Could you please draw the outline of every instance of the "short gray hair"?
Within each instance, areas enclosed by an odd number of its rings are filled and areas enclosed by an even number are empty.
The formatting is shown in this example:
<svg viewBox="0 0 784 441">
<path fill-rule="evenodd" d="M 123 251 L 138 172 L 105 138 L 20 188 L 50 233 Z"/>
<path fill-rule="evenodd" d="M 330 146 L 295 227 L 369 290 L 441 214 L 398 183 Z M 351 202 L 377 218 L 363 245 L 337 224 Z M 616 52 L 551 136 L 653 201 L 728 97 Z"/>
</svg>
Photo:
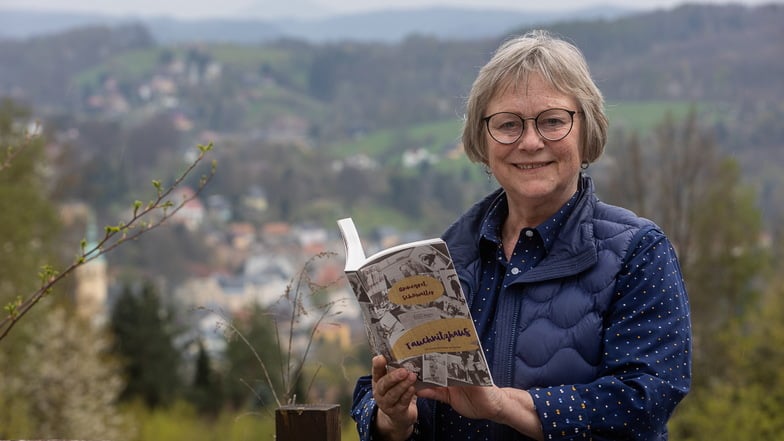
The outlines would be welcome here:
<svg viewBox="0 0 784 441">
<path fill-rule="evenodd" d="M 584 56 L 577 47 L 542 30 L 536 30 L 508 40 L 501 44 L 489 62 L 482 67 L 472 86 L 466 105 L 466 112 L 462 137 L 463 146 L 469 159 L 475 162 L 487 163 L 487 145 L 483 117 L 490 100 L 503 88 L 525 82 L 532 73 L 538 73 L 557 90 L 575 98 L 580 108 L 575 109 L 584 113 L 584 122 L 581 135 L 581 161 L 591 163 L 598 159 L 604 151 L 607 138 L 608 120 L 604 110 L 604 100 L 601 92 L 592 79 Z"/>
</svg>

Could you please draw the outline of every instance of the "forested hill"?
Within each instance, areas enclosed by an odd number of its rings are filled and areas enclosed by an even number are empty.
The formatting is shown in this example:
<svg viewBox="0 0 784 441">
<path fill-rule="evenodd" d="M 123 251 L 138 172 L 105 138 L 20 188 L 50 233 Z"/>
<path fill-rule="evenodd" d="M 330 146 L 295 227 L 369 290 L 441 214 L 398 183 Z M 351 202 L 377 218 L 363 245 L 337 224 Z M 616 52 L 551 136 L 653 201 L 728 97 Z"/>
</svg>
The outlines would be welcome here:
<svg viewBox="0 0 784 441">
<path fill-rule="evenodd" d="M 327 187 L 324 166 L 332 158 L 320 158 L 310 170 L 301 162 L 278 176 L 271 172 L 263 176 L 249 155 L 266 155 L 265 160 L 282 153 L 269 148 L 270 144 L 292 143 L 335 156 L 366 153 L 383 166 L 399 166 L 404 151 L 420 148 L 439 154 L 454 150 L 464 99 L 476 74 L 502 39 L 535 27 L 547 28 L 575 42 L 585 52 L 594 76 L 606 96 L 611 110 L 611 128 L 626 127 L 620 116 L 636 119 L 635 128 L 650 128 L 660 120 L 665 109 L 697 106 L 703 123 L 713 129 L 720 147 L 738 157 L 748 174 L 771 179 L 766 188 L 781 188 L 784 165 L 784 14 L 784 5 L 774 4 L 756 7 L 691 5 L 611 19 L 584 20 L 524 26 L 494 37 L 458 41 L 413 35 L 398 43 L 342 42 L 318 44 L 288 39 L 254 45 L 224 44 L 161 44 L 142 26 L 79 29 L 54 36 L 0 41 L 0 95 L 28 105 L 54 129 L 77 129 L 79 148 L 92 150 L 96 162 L 103 155 L 112 158 L 107 146 L 120 146 L 126 164 L 151 164 L 172 156 L 169 152 L 204 141 L 205 133 L 246 147 L 237 165 L 248 167 L 246 183 L 238 172 L 228 171 L 232 184 L 215 183 L 216 190 L 231 194 L 265 179 L 270 193 L 276 193 L 274 178 L 287 182 L 301 176 L 300 189 L 288 185 L 277 204 L 287 207 L 346 191 Z M 391 191 L 411 176 L 397 176 L 375 190 L 390 191 L 395 198 L 404 193 Z M 133 167 L 126 181 L 135 182 L 148 167 Z M 408 182 L 416 197 L 427 198 L 420 182 Z M 296 163 L 289 148 L 274 161 Z M 367 187 L 367 200 L 386 200 L 372 188 Z M 275 215 L 290 216 L 289 209 L 280 208 Z M 412 201 L 399 201 L 402 208 L 412 206 Z M 413 204 L 427 208 L 427 200 Z M 423 217 L 421 212 L 406 215 Z"/>
<path fill-rule="evenodd" d="M 66 109 L 76 109 L 80 108 L 79 95 L 72 87 L 75 78 L 84 73 L 97 68 L 111 60 L 139 50 L 152 49 L 155 43 L 145 28 L 138 26 L 129 26 L 117 28 L 95 27 L 85 27 L 54 36 L 33 38 L 24 40 L 0 40 L 0 95 L 21 100 L 30 104 L 39 111 L 60 111 Z"/>
<path fill-rule="evenodd" d="M 577 22 L 556 24 L 548 27 L 554 31 L 569 36 L 585 53 L 597 78 L 610 99 L 619 100 L 681 99 L 702 100 L 780 100 L 784 94 L 784 63 L 781 59 L 784 55 L 784 5 L 779 4 L 752 8 L 737 6 L 723 6 L 719 7 L 688 5 L 672 10 L 660 11 L 629 17 L 612 22 Z"/>
<path fill-rule="evenodd" d="M 693 5 L 630 16 L 614 20 L 575 21 L 541 25 L 575 41 L 586 54 L 594 74 L 608 99 L 620 101 L 676 99 L 680 100 L 748 102 L 782 102 L 784 70 L 784 4 L 756 7 Z M 204 52 L 205 61 L 216 59 L 226 64 L 226 76 L 244 69 L 256 74 L 263 67 L 268 75 L 288 78 L 278 83 L 288 91 L 339 108 L 357 124 L 373 127 L 408 123 L 425 118 L 451 117 L 477 70 L 507 33 L 491 39 L 453 41 L 413 36 L 398 44 L 336 43 L 317 45 L 289 40 L 251 46 L 202 45 L 188 50 Z M 100 86 L 89 82 L 110 74 L 129 88 L 156 69 L 149 57 L 190 45 L 164 46 L 155 43 L 142 26 L 123 26 L 115 28 L 85 28 L 54 36 L 19 40 L 0 40 L 0 94 L 19 98 L 40 109 L 82 110 L 80 101 L 91 87 Z M 259 54 L 266 52 L 277 53 L 277 61 Z M 231 57 L 244 52 L 252 55 Z M 522 32 L 531 26 L 510 33 Z"/>
</svg>

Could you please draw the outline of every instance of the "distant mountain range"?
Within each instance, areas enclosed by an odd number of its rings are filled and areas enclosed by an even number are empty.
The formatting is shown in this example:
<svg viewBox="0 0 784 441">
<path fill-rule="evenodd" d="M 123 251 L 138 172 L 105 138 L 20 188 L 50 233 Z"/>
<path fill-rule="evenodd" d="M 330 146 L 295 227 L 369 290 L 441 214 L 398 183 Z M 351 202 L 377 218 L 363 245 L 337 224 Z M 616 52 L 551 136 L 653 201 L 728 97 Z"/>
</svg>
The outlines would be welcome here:
<svg viewBox="0 0 784 441">
<path fill-rule="evenodd" d="M 562 12 L 541 12 L 525 13 L 517 11 L 483 10 L 452 8 L 434 8 L 403 10 L 391 10 L 339 16 L 309 20 L 279 19 L 272 20 L 250 19 L 180 20 L 162 17 L 119 17 L 95 14 L 63 13 L 0 9 L 0 39 L 22 39 L 53 34 L 85 26 L 114 26 L 132 23 L 142 23 L 159 43 L 198 42 L 256 43 L 285 38 L 293 38 L 316 43 L 349 40 L 380 42 L 395 42 L 413 34 L 460 40 L 498 36 L 508 30 L 525 26 L 572 20 L 611 19 L 639 12 L 639 9 L 606 6 Z"/>
</svg>

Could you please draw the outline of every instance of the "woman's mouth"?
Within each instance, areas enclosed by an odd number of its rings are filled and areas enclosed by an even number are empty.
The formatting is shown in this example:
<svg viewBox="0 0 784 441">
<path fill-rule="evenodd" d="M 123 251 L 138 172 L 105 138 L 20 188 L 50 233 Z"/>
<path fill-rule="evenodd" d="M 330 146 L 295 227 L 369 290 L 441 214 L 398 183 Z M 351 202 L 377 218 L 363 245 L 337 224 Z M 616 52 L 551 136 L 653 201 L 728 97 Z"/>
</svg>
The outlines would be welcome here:
<svg viewBox="0 0 784 441">
<path fill-rule="evenodd" d="M 526 170 L 530 170 L 544 167 L 549 163 L 528 163 L 524 164 L 515 164 L 515 167 L 519 169 Z"/>
</svg>

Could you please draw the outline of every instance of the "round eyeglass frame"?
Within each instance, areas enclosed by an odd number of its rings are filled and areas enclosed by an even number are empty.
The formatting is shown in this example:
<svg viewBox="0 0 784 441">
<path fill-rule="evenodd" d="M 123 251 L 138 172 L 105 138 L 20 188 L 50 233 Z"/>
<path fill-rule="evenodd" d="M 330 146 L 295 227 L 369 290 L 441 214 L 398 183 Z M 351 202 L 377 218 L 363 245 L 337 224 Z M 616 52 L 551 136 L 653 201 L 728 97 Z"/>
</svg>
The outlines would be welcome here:
<svg viewBox="0 0 784 441">
<path fill-rule="evenodd" d="M 506 145 L 510 145 L 519 141 L 525 130 L 525 121 L 529 120 L 533 120 L 535 129 L 538 135 L 544 139 L 553 142 L 562 140 L 570 134 L 574 124 L 574 114 L 584 113 L 580 111 L 576 111 L 560 108 L 550 108 L 542 111 L 534 117 L 525 118 L 513 112 L 498 112 L 482 118 L 488 133 L 496 142 Z M 490 119 L 499 114 L 506 114 L 513 115 L 521 120 L 521 125 L 522 129 L 517 137 L 513 141 L 505 142 L 498 140 L 493 134 L 489 124 Z M 538 126 L 539 117 L 546 113 L 547 112 L 558 110 L 563 111 L 569 114 L 570 120 L 569 128 L 564 135 L 556 138 L 550 138 L 542 133 Z"/>
</svg>

